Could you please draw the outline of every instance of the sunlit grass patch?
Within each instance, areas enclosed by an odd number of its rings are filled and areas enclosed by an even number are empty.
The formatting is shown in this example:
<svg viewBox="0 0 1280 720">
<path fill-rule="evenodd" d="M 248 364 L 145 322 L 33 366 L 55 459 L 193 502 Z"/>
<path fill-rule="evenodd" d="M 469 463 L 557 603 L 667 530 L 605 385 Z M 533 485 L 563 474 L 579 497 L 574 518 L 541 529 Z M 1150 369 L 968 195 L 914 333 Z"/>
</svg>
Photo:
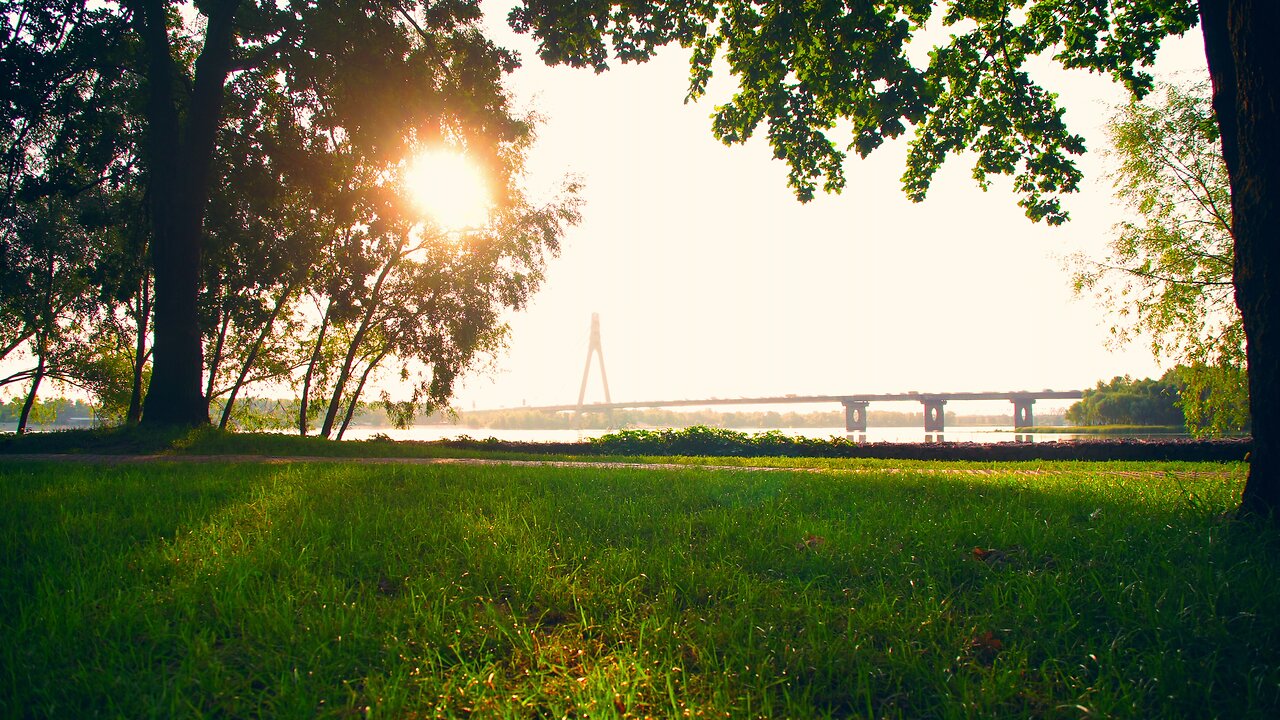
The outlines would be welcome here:
<svg viewBox="0 0 1280 720">
<path fill-rule="evenodd" d="M 13 462 L 0 469 L 0 498 L 10 510 L 0 522 L 1 714 L 41 716 L 446 716 L 740 717 L 1167 716 L 1269 717 L 1276 709 L 1280 680 L 1276 535 L 1229 519 L 1244 479 L 1240 473 L 1183 474 L 1060 465 L 1051 473 L 944 474 L 929 465 L 853 473 L 469 466 L 225 465 L 102 467 Z"/>
</svg>

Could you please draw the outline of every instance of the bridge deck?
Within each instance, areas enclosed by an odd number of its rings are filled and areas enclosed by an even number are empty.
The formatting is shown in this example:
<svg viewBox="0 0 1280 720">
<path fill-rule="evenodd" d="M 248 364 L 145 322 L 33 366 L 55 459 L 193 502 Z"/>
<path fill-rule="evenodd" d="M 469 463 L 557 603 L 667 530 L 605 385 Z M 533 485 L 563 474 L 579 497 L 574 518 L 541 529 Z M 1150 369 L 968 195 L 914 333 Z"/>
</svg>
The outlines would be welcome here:
<svg viewBox="0 0 1280 720">
<path fill-rule="evenodd" d="M 1069 391 L 1042 390 L 1038 391 L 979 392 L 899 393 L 832 395 L 789 395 L 777 397 L 735 398 L 715 398 L 695 400 L 667 400 L 616 402 L 512 408 L 521 410 L 551 412 L 584 410 L 601 411 L 632 408 L 691 407 L 730 405 L 811 404 L 830 403 L 861 402 L 924 401 L 1009 400 L 1080 399 L 1084 391 L 1073 390 Z"/>
</svg>

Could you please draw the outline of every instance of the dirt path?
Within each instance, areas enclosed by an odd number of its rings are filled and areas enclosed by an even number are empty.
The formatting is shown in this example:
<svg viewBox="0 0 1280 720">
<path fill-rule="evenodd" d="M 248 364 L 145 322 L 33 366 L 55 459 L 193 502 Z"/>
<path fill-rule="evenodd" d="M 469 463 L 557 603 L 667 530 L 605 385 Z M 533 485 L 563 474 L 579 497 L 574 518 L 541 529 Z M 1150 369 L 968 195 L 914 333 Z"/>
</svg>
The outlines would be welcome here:
<svg viewBox="0 0 1280 720">
<path fill-rule="evenodd" d="M 510 460 L 474 458 L 339 457 L 323 456 L 272 456 L 241 454 L 223 455 L 185 455 L 163 454 L 132 455 L 88 454 L 0 454 L 0 462 L 11 460 L 68 462 L 111 465 L 155 463 L 256 463 L 265 464 L 332 463 L 369 465 L 486 465 L 522 467 L 595 468 L 654 470 L 691 470 L 860 474 L 912 474 L 966 476 L 1016 475 L 1033 477 L 1059 474 L 1063 471 L 1028 469 L 897 467 L 826 468 L 808 467 L 783 467 L 763 465 L 742 465 L 531 460 Z M 1133 470 L 1102 471 L 1108 476 L 1129 478 L 1174 477 L 1181 479 L 1206 478 L 1228 478 L 1244 472 L 1239 470 L 1218 469 L 1185 471 Z"/>
</svg>

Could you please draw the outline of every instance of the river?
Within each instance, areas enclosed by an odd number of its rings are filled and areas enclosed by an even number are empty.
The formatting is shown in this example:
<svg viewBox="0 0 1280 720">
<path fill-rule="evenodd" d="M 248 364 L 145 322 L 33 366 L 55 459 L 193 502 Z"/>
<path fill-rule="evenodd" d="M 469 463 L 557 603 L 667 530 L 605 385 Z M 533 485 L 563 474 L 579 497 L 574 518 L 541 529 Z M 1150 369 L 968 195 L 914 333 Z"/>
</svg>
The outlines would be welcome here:
<svg viewBox="0 0 1280 720">
<path fill-rule="evenodd" d="M 1046 433 L 1038 434 L 1016 433 L 1008 426 L 957 426 L 942 433 L 927 433 L 920 427 L 870 427 L 867 432 L 848 435 L 843 427 L 817 428 L 783 428 L 777 429 L 788 435 L 827 439 L 834 436 L 868 442 L 971 442 L 986 443 L 1009 442 L 1049 442 L 1072 439 L 1097 438 L 1102 436 L 1059 433 Z M 599 429 L 576 430 L 566 429 L 516 429 L 476 428 L 447 425 L 420 425 L 401 430 L 387 427 L 365 426 L 351 426 L 344 437 L 351 440 L 366 439 L 381 433 L 395 440 L 417 440 L 421 441 L 454 439 L 465 436 L 477 439 L 493 438 L 505 441 L 530 442 L 572 442 L 590 439 L 615 431 Z M 739 430 L 748 433 L 758 433 L 766 430 L 752 428 Z M 1184 437 L 1180 435 L 1165 435 L 1162 437 Z"/>
</svg>

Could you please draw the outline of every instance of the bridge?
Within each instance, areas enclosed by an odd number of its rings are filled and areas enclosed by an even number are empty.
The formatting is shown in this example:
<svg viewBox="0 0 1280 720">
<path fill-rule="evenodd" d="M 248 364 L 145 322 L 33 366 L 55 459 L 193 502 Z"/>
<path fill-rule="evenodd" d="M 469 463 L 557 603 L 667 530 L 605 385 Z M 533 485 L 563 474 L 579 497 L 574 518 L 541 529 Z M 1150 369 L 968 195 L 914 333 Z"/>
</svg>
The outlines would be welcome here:
<svg viewBox="0 0 1280 720">
<path fill-rule="evenodd" d="M 746 398 L 713 398 L 697 400 L 666 400 L 559 405 L 519 408 L 526 411 L 559 412 L 569 411 L 582 412 L 640 408 L 659 408 L 740 405 L 809 404 L 839 403 L 844 407 L 846 432 L 865 432 L 867 428 L 867 408 L 871 402 L 891 402 L 914 401 L 922 404 L 924 412 L 924 431 L 929 432 L 943 432 L 945 421 L 944 406 L 951 401 L 977 401 L 1008 400 L 1014 404 L 1014 429 L 1026 428 L 1034 425 L 1033 406 L 1037 400 L 1078 399 L 1083 398 L 1083 390 L 1056 391 L 1047 389 L 1042 391 L 975 392 L 851 394 L 847 395 L 792 395 Z"/>
<path fill-rule="evenodd" d="M 714 398 L 698 400 L 674 400 L 623 402 L 611 402 L 603 358 L 599 314 L 592 313 L 589 345 L 577 404 L 520 408 L 529 411 L 554 412 L 574 411 L 579 412 L 637 408 L 697 407 L 731 405 L 815 404 L 839 403 L 844 407 L 846 432 L 867 432 L 867 408 L 871 402 L 917 401 L 923 405 L 925 433 L 941 433 L 944 429 L 945 420 L 944 405 L 950 401 L 1008 400 L 1014 404 L 1014 428 L 1019 429 L 1034 426 L 1032 407 L 1036 400 L 1053 399 L 1081 399 L 1084 391 L 1055 391 L 1051 390 L 1002 392 L 902 393 L 836 395 L 786 395 L 778 397 L 732 398 Z M 593 355 L 597 357 L 606 403 L 584 404 Z"/>
</svg>

